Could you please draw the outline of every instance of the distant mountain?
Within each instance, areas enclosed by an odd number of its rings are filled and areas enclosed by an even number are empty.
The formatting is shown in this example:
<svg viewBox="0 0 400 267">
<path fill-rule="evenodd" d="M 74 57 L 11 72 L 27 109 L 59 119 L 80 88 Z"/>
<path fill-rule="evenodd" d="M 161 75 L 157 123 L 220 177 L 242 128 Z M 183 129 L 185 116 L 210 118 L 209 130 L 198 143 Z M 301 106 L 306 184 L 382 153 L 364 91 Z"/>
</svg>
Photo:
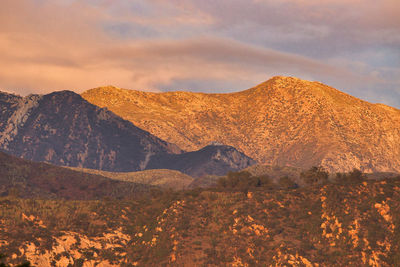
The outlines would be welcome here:
<svg viewBox="0 0 400 267">
<path fill-rule="evenodd" d="M 146 184 L 156 186 L 167 189 L 179 190 L 187 188 L 194 180 L 194 178 L 175 170 L 162 169 L 148 170 L 133 172 L 110 172 L 98 170 L 81 168 L 76 168 L 70 167 L 71 169 L 82 172 L 87 173 L 95 174 L 110 178 L 116 180 Z"/>
<path fill-rule="evenodd" d="M 230 171 L 237 171 L 255 164 L 255 161 L 237 150 L 234 147 L 221 145 L 209 145 L 199 150 L 192 152 L 188 152 L 181 154 L 172 154 L 156 155 L 151 158 L 147 166 L 148 169 L 161 169 L 166 168 L 174 170 L 178 170 L 193 177 L 198 177 L 206 175 L 224 175 Z"/>
<path fill-rule="evenodd" d="M 11 156 L 4 153 L 0 152 L 0 196 L 6 196 L 12 194 L 16 194 L 24 198 L 30 198 L 75 199 L 101 199 L 105 197 L 120 198 L 130 198 L 140 196 L 157 187 L 137 183 L 122 181 L 117 181 L 103 176 L 84 173 L 45 163 L 41 163 L 33 162 Z"/>
<path fill-rule="evenodd" d="M 400 110 L 380 104 L 372 104 L 361 100 L 318 82 L 311 82 L 295 78 L 283 77 L 275 77 L 257 86 L 241 92 L 225 94 L 211 94 L 184 92 L 151 93 L 110 87 L 103 87 L 89 90 L 81 94 L 85 99 L 98 106 L 108 108 L 120 116 L 164 140 L 173 143 L 186 150 L 196 150 L 214 141 L 233 146 L 259 162 L 263 164 L 308 168 L 314 165 L 321 165 L 331 172 L 351 170 L 357 168 L 367 172 L 400 172 Z"/>
</svg>

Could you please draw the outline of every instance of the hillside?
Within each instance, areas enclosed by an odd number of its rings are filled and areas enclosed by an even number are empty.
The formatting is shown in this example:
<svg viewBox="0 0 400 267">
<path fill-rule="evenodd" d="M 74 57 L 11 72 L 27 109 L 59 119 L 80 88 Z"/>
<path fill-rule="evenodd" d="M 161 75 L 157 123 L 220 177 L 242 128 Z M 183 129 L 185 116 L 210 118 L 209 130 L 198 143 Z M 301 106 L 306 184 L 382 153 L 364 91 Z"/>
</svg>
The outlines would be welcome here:
<svg viewBox="0 0 400 267">
<path fill-rule="evenodd" d="M 286 77 L 275 77 L 257 86 L 241 92 L 225 94 L 211 94 L 184 92 L 153 93 L 122 89 L 114 87 L 104 87 L 92 89 L 83 93 L 82 97 L 92 103 L 101 107 L 106 107 L 122 117 L 166 141 L 173 143 L 186 150 L 196 150 L 214 141 L 235 147 L 260 163 L 270 165 L 291 166 L 303 168 L 320 165 L 333 172 L 340 171 L 349 171 L 355 168 L 368 172 L 400 172 L 400 111 L 381 104 L 372 104 L 353 97 L 321 83 Z"/>
<path fill-rule="evenodd" d="M 156 186 L 167 189 L 179 190 L 187 188 L 189 184 L 193 182 L 194 178 L 190 176 L 184 174 L 178 171 L 165 169 L 146 170 L 142 171 L 134 172 L 110 172 L 91 169 L 77 168 L 71 168 L 71 169 L 82 172 L 87 173 L 95 174 L 110 178 L 116 180 L 146 184 Z"/>
<path fill-rule="evenodd" d="M 83 199 L 101 199 L 105 197 L 118 198 L 131 198 L 140 197 L 155 189 L 154 187 L 137 183 L 122 181 L 116 181 L 99 175 L 87 174 L 48 164 L 33 162 L 17 158 L 0 152 L 0 196 L 15 195 L 25 198 L 60 199 L 72 199 L 76 200 Z"/>
<path fill-rule="evenodd" d="M 2 222 L 0 226 L 0 248 L 11 263 L 19 263 L 27 259 L 37 266 L 93 266 L 98 263 L 102 266 L 385 266 L 400 266 L 400 179 L 389 179 L 381 181 L 367 181 L 349 184 L 335 184 L 288 190 L 258 190 L 247 192 L 190 191 L 155 195 L 151 198 L 134 201 L 111 200 L 97 201 L 74 201 L 26 200 L 15 198 L 0 198 L 0 212 Z"/>
</svg>

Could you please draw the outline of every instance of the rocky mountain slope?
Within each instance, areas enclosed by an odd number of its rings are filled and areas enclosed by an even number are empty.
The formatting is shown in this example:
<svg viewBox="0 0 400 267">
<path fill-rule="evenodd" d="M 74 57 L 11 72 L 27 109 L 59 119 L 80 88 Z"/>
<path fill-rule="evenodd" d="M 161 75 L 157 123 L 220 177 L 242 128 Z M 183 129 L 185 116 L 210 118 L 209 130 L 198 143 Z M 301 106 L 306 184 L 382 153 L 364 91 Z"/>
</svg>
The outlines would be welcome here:
<svg viewBox="0 0 400 267">
<path fill-rule="evenodd" d="M 183 92 L 152 93 L 109 87 L 105 87 L 88 90 L 82 94 L 85 99 L 98 106 L 108 108 L 120 116 L 166 141 L 173 143 L 186 150 L 196 150 L 214 141 L 233 146 L 263 164 L 308 168 L 313 165 L 320 165 L 331 171 L 348 171 L 356 168 L 366 171 L 383 171 L 400 172 L 400 110 L 380 104 L 372 104 L 361 100 L 318 82 L 311 82 L 295 78 L 283 77 L 275 77 L 257 86 L 241 92 L 225 94 L 211 94 Z"/>
<path fill-rule="evenodd" d="M 139 128 L 104 108 L 100 108 L 89 103 L 77 94 L 69 91 L 64 91 L 43 95 L 31 95 L 27 97 L 22 97 L 0 92 L 0 149 L 12 155 L 35 161 L 43 161 L 58 165 L 95 169 L 118 172 L 125 171 L 138 171 L 146 169 L 172 169 L 179 170 L 190 175 L 198 175 L 201 168 L 206 164 L 213 165 L 204 172 L 212 174 L 229 170 L 235 170 L 249 166 L 254 161 L 232 148 L 215 151 L 215 153 L 204 153 L 204 150 L 176 155 L 183 152 L 175 145 L 168 143 Z"/>
<path fill-rule="evenodd" d="M 14 264 L 28 260 L 35 266 L 223 266 L 400 266 L 400 179 L 389 179 L 380 181 L 366 181 L 354 184 L 334 184 L 290 190 L 251 191 L 246 194 L 239 192 L 192 191 L 154 196 L 150 199 L 134 201 L 105 200 L 101 201 L 69 201 L 27 200 L 15 198 L 0 198 L 0 251 L 8 256 L 7 261 Z"/>
<path fill-rule="evenodd" d="M 78 94 L 67 91 L 62 91 L 44 95 L 31 95 L 25 98 L 2 93 L 0 95 L 0 104 L 2 108 L 0 115 L 0 149 L 14 155 L 27 159 L 37 161 L 44 161 L 58 165 L 75 166 L 108 170 L 131 171 L 144 169 L 151 156 L 158 153 L 168 153 L 179 152 L 178 148 L 153 136 L 147 132 L 136 127 L 131 123 L 122 119 L 106 109 L 99 108 L 82 99 Z"/>
<path fill-rule="evenodd" d="M 105 197 L 118 198 L 135 198 L 148 193 L 156 188 L 149 185 L 125 181 L 118 181 L 98 175 L 88 174 L 45 163 L 41 163 L 33 162 L 11 156 L 4 153 L 0 152 L 0 196 L 14 195 L 26 198 L 57 199 L 72 199 L 76 200 L 91 199 L 101 199 Z"/>
</svg>

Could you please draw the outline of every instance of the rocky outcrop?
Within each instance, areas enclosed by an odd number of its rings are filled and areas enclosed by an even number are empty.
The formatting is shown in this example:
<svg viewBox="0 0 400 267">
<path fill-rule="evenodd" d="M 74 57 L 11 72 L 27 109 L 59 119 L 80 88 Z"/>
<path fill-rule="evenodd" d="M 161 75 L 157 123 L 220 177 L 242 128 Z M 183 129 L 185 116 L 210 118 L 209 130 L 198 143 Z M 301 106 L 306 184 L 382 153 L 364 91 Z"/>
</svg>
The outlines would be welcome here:
<svg viewBox="0 0 400 267">
<path fill-rule="evenodd" d="M 0 138 L 0 142 L 6 150 L 9 147 L 9 143 L 13 141 L 14 138 L 18 135 L 18 131 L 23 128 L 28 118 L 38 105 L 39 101 L 42 97 L 38 95 L 31 95 L 24 98 L 20 98 L 16 97 L 16 98 L 9 97 L 8 99 L 12 100 L 11 103 L 13 104 L 11 107 L 3 106 L 9 109 L 7 110 L 3 110 L 4 114 L 5 113 L 12 111 L 12 112 L 8 114 L 8 120 L 2 123 L 2 130 Z M 3 97 L 6 95 L 2 95 Z"/>
<path fill-rule="evenodd" d="M 127 120 L 157 136 L 186 150 L 196 150 L 214 141 L 230 145 L 263 164 L 308 168 L 314 165 L 321 165 L 331 172 L 348 171 L 357 168 L 367 172 L 400 172 L 400 110 L 380 104 L 372 104 L 361 100 L 318 82 L 311 82 L 291 77 L 275 77 L 257 86 L 241 92 L 225 94 L 211 94 L 184 92 L 150 93 L 111 87 L 105 87 L 88 90 L 81 95 L 87 100 L 101 107 L 106 107 Z"/>
</svg>

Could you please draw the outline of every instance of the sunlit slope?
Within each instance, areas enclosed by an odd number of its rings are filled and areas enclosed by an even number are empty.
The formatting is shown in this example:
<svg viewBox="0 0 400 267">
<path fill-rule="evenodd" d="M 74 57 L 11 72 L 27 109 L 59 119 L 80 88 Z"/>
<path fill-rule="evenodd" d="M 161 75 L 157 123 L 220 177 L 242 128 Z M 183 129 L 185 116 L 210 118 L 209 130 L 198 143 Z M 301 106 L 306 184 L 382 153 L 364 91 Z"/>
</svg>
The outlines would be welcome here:
<svg viewBox="0 0 400 267">
<path fill-rule="evenodd" d="M 400 111 L 381 104 L 372 104 L 361 100 L 318 82 L 312 82 L 290 77 L 275 77 L 257 86 L 241 92 L 225 94 L 211 94 L 183 92 L 152 93 L 108 87 L 97 88 L 86 91 L 81 95 L 88 101 L 101 107 L 106 107 L 115 113 L 164 140 L 176 144 L 183 149 L 190 150 L 198 149 L 213 141 L 233 146 L 263 164 L 278 165 L 288 165 L 305 168 L 315 165 L 322 165 L 330 171 L 346 171 L 356 168 L 366 171 L 400 171 Z"/>
<path fill-rule="evenodd" d="M 70 168 L 78 171 L 86 173 L 95 174 L 110 178 L 116 180 L 152 185 L 170 189 L 178 190 L 186 188 L 189 184 L 193 182 L 194 178 L 175 170 L 160 169 L 154 170 L 149 170 L 134 172 L 114 172 L 102 171 L 93 169 L 77 168 Z"/>
</svg>

